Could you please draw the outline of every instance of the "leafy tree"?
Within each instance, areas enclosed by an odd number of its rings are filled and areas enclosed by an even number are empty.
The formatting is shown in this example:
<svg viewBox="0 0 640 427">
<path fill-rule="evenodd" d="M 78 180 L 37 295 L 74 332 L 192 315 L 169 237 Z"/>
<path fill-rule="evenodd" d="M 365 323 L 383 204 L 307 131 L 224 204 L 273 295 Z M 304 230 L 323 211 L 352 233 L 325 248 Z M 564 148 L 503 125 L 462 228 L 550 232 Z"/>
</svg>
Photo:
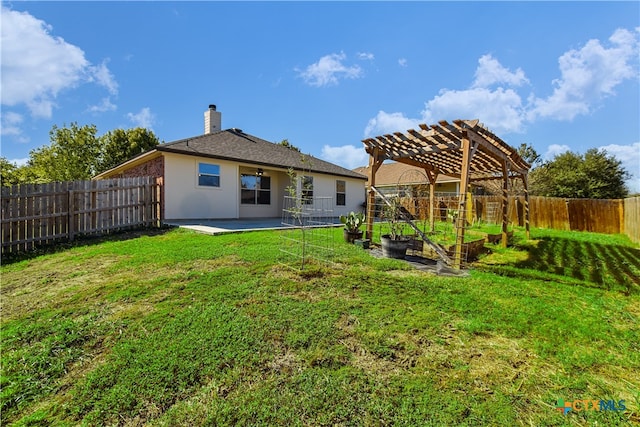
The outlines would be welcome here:
<svg viewBox="0 0 640 427">
<path fill-rule="evenodd" d="M 50 132 L 50 144 L 31 150 L 28 165 L 20 166 L 14 165 L 5 158 L 0 159 L 2 185 L 9 185 L 21 183 L 42 183 L 56 181 L 86 180 L 131 158 L 158 145 L 160 141 L 152 132 L 144 128 L 136 128 L 125 130 L 119 128 L 100 137 L 96 136 L 97 130 L 95 125 L 88 125 L 80 126 L 74 122 L 70 126 L 58 127 L 54 125 Z"/>
<path fill-rule="evenodd" d="M 155 148 L 160 142 L 153 132 L 143 128 L 135 128 L 127 130 L 119 129 L 108 132 L 100 138 L 102 154 L 98 166 L 98 173 L 108 170 L 131 158 L 148 150 Z"/>
<path fill-rule="evenodd" d="M 299 148 L 291 144 L 288 140 L 289 139 L 284 139 L 277 144 L 280 145 L 281 145 L 295 151 L 300 152 L 301 152 Z"/>
<path fill-rule="evenodd" d="M 2 186 L 10 186 L 19 183 L 17 179 L 17 172 L 18 166 L 11 162 L 3 156 L 0 156 L 0 180 Z"/>
<path fill-rule="evenodd" d="M 541 157 L 533 147 L 529 144 L 525 143 L 521 143 L 519 147 L 517 148 L 517 152 L 521 157 L 524 160 L 528 163 L 533 167 L 537 166 L 541 161 Z"/>
<path fill-rule="evenodd" d="M 68 127 L 58 128 L 55 124 L 50 132 L 50 145 L 41 147 L 31 150 L 28 165 L 32 170 L 37 178 L 37 182 L 66 181 L 89 179 L 96 173 L 100 154 L 100 141 L 96 136 L 97 130 L 95 125 L 88 125 L 80 126 L 74 122 Z"/>
<path fill-rule="evenodd" d="M 608 155 L 606 151 L 593 148 L 589 150 L 583 155 L 569 151 L 558 155 L 554 159 L 543 164 L 530 173 L 531 194 L 551 197 L 612 199 L 623 198 L 629 193 L 624 181 L 630 174 L 621 166 L 621 162 Z"/>
</svg>

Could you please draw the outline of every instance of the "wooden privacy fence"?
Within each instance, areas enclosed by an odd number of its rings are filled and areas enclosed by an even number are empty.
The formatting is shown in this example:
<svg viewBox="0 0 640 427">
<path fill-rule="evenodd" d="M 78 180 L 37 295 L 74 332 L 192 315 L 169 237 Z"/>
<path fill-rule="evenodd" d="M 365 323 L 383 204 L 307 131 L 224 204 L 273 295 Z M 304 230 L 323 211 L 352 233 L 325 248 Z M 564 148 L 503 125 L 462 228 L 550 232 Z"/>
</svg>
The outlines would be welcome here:
<svg viewBox="0 0 640 427">
<path fill-rule="evenodd" d="M 104 234 L 129 228 L 146 227 L 160 227 L 162 219 L 161 214 L 160 192 L 161 182 L 152 177 L 137 177 L 90 181 L 58 182 L 43 184 L 27 184 L 1 188 L 1 240 L 2 254 L 31 250 L 38 246 L 62 240 L 72 240 L 79 235 Z"/>
<path fill-rule="evenodd" d="M 622 233 L 625 229 L 624 220 L 624 199 L 570 199 L 549 197 L 531 196 L 529 201 L 530 207 L 530 225 L 535 227 L 565 230 L 587 231 L 610 234 Z M 509 221 L 516 225 L 524 226 L 524 196 L 509 197 Z M 481 206 L 487 206 L 500 203 L 501 199 L 499 196 L 474 196 L 474 200 Z"/>
<path fill-rule="evenodd" d="M 532 196 L 529 201 L 530 209 L 530 226 L 535 227 L 565 230 L 587 231 L 611 234 L 623 233 L 628 235 L 633 242 L 640 242 L 640 197 L 621 199 L 572 199 Z M 501 196 L 471 196 L 471 218 L 479 219 L 485 222 L 499 224 L 502 219 Z M 421 220 L 428 219 L 429 205 L 429 197 L 416 197 L 408 196 L 403 199 L 403 206 L 415 217 Z M 508 221 L 513 225 L 525 226 L 524 195 L 508 198 Z M 447 209 L 458 209 L 459 197 L 455 195 L 435 193 L 436 206 L 435 217 L 440 220 L 447 220 Z"/>
<path fill-rule="evenodd" d="M 624 199 L 624 232 L 634 243 L 640 243 L 640 196 Z"/>
</svg>

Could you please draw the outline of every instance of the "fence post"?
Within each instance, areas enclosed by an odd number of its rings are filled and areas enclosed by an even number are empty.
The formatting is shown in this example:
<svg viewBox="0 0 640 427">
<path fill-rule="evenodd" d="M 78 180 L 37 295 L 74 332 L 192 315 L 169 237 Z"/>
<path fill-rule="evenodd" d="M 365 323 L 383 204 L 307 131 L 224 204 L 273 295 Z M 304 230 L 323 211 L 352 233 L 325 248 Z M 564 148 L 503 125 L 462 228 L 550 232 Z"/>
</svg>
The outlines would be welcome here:
<svg viewBox="0 0 640 427">
<path fill-rule="evenodd" d="M 75 216 L 74 189 L 69 189 L 67 195 L 68 201 L 67 206 L 68 204 L 68 219 L 67 232 L 69 241 L 73 241 L 75 232 Z"/>
<path fill-rule="evenodd" d="M 153 225 L 152 219 L 153 221 L 152 189 L 151 178 L 147 178 L 144 183 L 143 190 L 143 199 L 144 203 L 143 208 L 143 219 L 145 227 L 149 227 Z"/>
</svg>

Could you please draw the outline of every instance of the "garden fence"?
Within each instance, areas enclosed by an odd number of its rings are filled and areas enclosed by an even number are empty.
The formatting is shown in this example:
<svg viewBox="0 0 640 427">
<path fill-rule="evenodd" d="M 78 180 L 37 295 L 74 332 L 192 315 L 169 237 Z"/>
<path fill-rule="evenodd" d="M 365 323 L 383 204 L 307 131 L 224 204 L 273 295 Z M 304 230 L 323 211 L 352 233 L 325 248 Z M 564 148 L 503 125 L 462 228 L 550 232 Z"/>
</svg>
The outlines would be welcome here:
<svg viewBox="0 0 640 427">
<path fill-rule="evenodd" d="M 530 226 L 535 227 L 563 230 L 588 231 L 609 234 L 625 233 L 633 242 L 640 242 L 640 196 L 623 199 L 572 199 L 536 196 L 531 196 L 529 201 L 530 211 Z M 473 195 L 471 199 L 471 208 L 467 214 L 469 222 L 480 220 L 487 223 L 498 224 L 502 221 L 501 196 L 485 195 Z M 417 219 L 424 220 L 429 218 L 429 196 L 424 194 L 414 195 L 406 193 L 402 198 L 404 207 Z M 447 211 L 458 209 L 459 195 L 447 193 L 436 193 L 435 219 L 442 221 L 447 220 Z M 520 226 L 525 226 L 525 215 L 524 196 L 509 196 L 507 214 L 509 223 Z"/>
<path fill-rule="evenodd" d="M 624 217 L 625 204 L 623 199 L 571 199 L 535 196 L 531 196 L 529 201 L 530 207 L 530 225 L 534 227 L 547 228 L 562 230 L 588 231 L 609 234 L 615 234 L 625 232 Z M 523 226 L 525 221 L 524 206 L 524 196 L 509 197 L 509 220 L 512 224 Z M 493 204 L 499 205 L 501 198 L 497 196 L 473 196 L 476 205 L 474 208 L 476 212 L 480 212 L 479 218 L 491 218 L 490 211 L 487 207 Z M 488 215 L 484 215 L 483 208 Z M 486 222 L 500 222 L 490 220 Z"/>
<path fill-rule="evenodd" d="M 633 197 L 624 199 L 624 222 L 623 220 L 624 228 L 624 232 L 634 243 L 640 243 L 640 196 Z"/>
<path fill-rule="evenodd" d="M 136 177 L 89 181 L 58 182 L 42 184 L 25 184 L 1 188 L 1 242 L 2 254 L 29 251 L 39 246 L 63 240 L 72 241 L 76 236 L 107 234 L 111 232 L 140 227 L 161 227 L 162 217 L 160 199 L 161 182 L 152 177 Z"/>
</svg>

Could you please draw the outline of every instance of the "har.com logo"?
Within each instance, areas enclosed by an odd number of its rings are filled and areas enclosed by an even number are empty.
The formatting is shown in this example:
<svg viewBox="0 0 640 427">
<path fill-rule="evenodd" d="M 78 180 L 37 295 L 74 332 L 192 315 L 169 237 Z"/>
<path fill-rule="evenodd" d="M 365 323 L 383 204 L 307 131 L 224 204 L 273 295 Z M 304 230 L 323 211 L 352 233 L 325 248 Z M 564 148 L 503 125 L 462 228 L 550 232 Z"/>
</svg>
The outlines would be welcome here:
<svg viewBox="0 0 640 427">
<path fill-rule="evenodd" d="M 625 400 L 620 400 L 616 401 L 612 400 L 604 400 L 584 399 L 580 400 L 566 401 L 563 399 L 558 399 L 555 409 L 565 415 L 572 411 L 578 412 L 585 411 L 612 411 L 621 412 L 626 410 Z"/>
</svg>

